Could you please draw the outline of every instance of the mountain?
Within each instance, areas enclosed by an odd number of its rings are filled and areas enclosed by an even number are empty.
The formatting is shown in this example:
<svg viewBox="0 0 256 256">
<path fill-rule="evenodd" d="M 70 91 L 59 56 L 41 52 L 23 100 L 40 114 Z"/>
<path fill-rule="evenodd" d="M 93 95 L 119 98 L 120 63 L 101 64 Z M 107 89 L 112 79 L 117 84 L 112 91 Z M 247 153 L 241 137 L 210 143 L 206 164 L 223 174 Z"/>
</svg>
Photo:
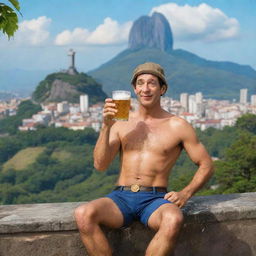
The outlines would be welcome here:
<svg viewBox="0 0 256 256">
<path fill-rule="evenodd" d="M 149 47 L 159 49 L 165 51 L 172 50 L 173 44 L 173 38 L 170 25 L 165 17 L 162 14 L 154 12 L 152 17 L 147 16 L 143 16 L 134 22 L 129 35 L 129 49 L 139 49 L 145 47 Z"/>
<path fill-rule="evenodd" d="M 142 17 L 135 21 L 129 36 L 129 48 L 125 50 L 109 61 L 98 68 L 87 73 L 103 85 L 103 90 L 110 96 L 112 90 L 121 89 L 126 89 L 131 90 L 130 79 L 134 68 L 139 64 L 149 61 L 156 62 L 163 66 L 169 86 L 166 95 L 174 98 L 178 98 L 180 93 L 186 92 L 191 94 L 199 91 L 203 93 L 205 98 L 228 99 L 238 98 L 240 88 L 248 88 L 250 94 L 256 94 L 256 71 L 249 66 L 228 62 L 207 60 L 185 50 L 172 48 L 173 41 L 173 37 L 169 23 L 162 14 L 155 13 L 150 17 Z"/>
<path fill-rule="evenodd" d="M 107 96 L 102 90 L 102 88 L 100 84 L 96 82 L 93 78 L 83 73 L 70 74 L 68 73 L 60 72 L 58 73 L 54 73 L 47 76 L 44 80 L 40 82 L 36 89 L 33 93 L 32 97 L 34 101 L 41 103 L 42 102 L 57 102 L 66 101 L 74 103 L 79 103 L 79 97 L 81 94 L 85 94 L 89 95 L 90 105 L 99 101 L 103 101 Z"/>
</svg>

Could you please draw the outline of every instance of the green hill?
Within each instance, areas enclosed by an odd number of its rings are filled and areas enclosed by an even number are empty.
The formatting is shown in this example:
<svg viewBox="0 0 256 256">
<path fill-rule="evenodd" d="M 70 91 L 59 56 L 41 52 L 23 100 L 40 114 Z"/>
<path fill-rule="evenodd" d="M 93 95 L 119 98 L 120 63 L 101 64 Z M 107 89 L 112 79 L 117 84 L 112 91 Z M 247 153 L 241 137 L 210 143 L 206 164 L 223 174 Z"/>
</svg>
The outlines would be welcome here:
<svg viewBox="0 0 256 256">
<path fill-rule="evenodd" d="M 47 76 L 44 80 L 40 82 L 35 91 L 34 91 L 32 96 L 34 101 L 41 103 L 42 102 L 56 102 L 67 101 L 73 103 L 79 103 L 79 96 L 82 94 L 87 94 L 89 97 L 90 103 L 93 104 L 97 102 L 102 101 L 106 98 L 106 94 L 102 90 L 102 86 L 98 83 L 91 77 L 84 73 L 80 73 L 72 75 L 65 73 L 54 73 Z"/>
<path fill-rule="evenodd" d="M 41 153 L 44 151 L 45 147 L 28 147 L 28 148 L 21 150 L 10 159 L 3 165 L 3 171 L 7 171 L 9 169 L 13 169 L 18 171 L 21 170 L 25 169 L 30 165 L 34 163 L 36 159 L 39 155 Z"/>
<path fill-rule="evenodd" d="M 8 169 L 12 169 L 16 171 L 18 171 L 23 170 L 27 168 L 32 164 L 36 162 L 38 156 L 42 153 L 43 153 L 46 148 L 47 147 L 42 147 L 38 146 L 40 147 L 29 147 L 21 150 L 13 156 L 13 157 L 3 164 L 3 171 L 7 171 Z M 75 154 L 68 151 L 60 148 L 56 148 L 51 154 L 52 159 L 60 162 L 64 162 L 68 159 L 73 159 L 75 158 Z"/>
<path fill-rule="evenodd" d="M 134 68 L 139 64 L 149 61 L 157 62 L 164 67 L 169 87 L 166 95 L 174 98 L 178 98 L 180 93 L 186 92 L 191 94 L 201 91 L 206 98 L 227 99 L 239 98 L 240 88 L 248 88 L 250 94 L 256 94 L 256 71 L 250 67 L 229 62 L 225 62 L 209 61 L 187 51 L 181 50 L 176 50 L 162 51 L 158 49 L 148 48 L 134 50 L 129 49 L 122 52 L 113 59 L 94 70 L 88 73 L 98 81 L 103 84 L 103 90 L 110 95 L 112 90 L 121 89 L 126 89 L 131 90 L 130 79 Z"/>
</svg>

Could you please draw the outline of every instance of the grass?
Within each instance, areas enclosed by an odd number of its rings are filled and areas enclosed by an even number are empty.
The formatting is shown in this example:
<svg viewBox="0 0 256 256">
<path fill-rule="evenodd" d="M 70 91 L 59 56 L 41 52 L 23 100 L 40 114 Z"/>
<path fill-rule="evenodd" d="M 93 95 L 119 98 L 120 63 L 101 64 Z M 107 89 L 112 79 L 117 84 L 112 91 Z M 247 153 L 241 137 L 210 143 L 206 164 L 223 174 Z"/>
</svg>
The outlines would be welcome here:
<svg viewBox="0 0 256 256">
<path fill-rule="evenodd" d="M 22 170 L 26 168 L 31 164 L 34 163 L 39 154 L 43 152 L 45 149 L 45 147 L 29 147 L 20 151 L 16 154 L 3 165 L 3 171 L 5 171 L 9 169 L 13 169 L 18 171 Z"/>
<path fill-rule="evenodd" d="M 63 150 L 57 151 L 57 150 L 53 152 L 51 156 L 54 158 L 58 159 L 59 161 L 63 161 L 67 159 L 72 159 L 73 154 L 69 152 Z"/>
</svg>

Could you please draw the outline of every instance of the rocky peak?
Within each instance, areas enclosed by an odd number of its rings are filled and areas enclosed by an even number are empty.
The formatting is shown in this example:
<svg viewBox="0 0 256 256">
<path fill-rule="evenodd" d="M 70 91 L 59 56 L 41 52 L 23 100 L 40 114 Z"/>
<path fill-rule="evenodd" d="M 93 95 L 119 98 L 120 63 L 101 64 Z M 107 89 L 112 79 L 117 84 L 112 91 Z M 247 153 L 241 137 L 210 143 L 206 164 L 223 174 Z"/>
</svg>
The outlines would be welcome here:
<svg viewBox="0 0 256 256">
<path fill-rule="evenodd" d="M 147 16 L 143 16 L 136 20 L 133 25 L 130 32 L 129 37 L 129 49 L 137 49 L 146 47 L 153 48 L 161 49 L 163 51 L 172 50 L 173 46 L 173 38 L 170 25 L 167 19 L 162 14 L 154 12 L 151 17 Z"/>
</svg>

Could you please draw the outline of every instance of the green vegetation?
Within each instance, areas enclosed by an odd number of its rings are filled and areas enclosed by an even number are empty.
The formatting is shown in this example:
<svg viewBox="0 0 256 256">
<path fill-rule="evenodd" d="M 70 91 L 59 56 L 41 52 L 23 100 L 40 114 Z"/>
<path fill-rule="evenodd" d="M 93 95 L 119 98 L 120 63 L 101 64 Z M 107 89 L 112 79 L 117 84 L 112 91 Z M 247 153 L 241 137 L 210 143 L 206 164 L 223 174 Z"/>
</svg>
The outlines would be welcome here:
<svg viewBox="0 0 256 256">
<path fill-rule="evenodd" d="M 96 141 L 97 135 L 92 129 L 87 129 L 83 131 L 79 131 L 75 132 L 64 128 L 44 128 L 40 130 L 23 133 L 20 132 L 15 135 L 8 137 L 0 138 L 0 165 L 2 165 L 0 173 L 0 197 L 1 203 L 7 204 L 14 203 L 37 202 L 67 201 L 74 197 L 74 194 L 64 193 L 64 191 L 69 190 L 73 186 L 86 180 L 94 172 L 93 167 L 92 153 L 93 147 Z M 33 154 L 29 160 L 24 158 L 26 153 L 31 152 L 33 148 Z M 21 170 L 21 166 L 11 165 L 14 161 L 25 164 Z M 83 191 L 79 190 L 78 192 L 82 197 Z M 23 155 L 24 159 L 20 159 Z"/>
<path fill-rule="evenodd" d="M 256 115 L 250 114 L 245 114 L 243 117 L 238 119 L 236 124 L 237 128 L 239 128 L 241 130 L 245 130 L 254 134 L 256 134 Z"/>
<path fill-rule="evenodd" d="M 74 103 L 79 103 L 79 97 L 81 94 L 85 94 L 89 95 L 90 103 L 93 104 L 102 101 L 106 98 L 106 94 L 102 90 L 101 85 L 95 81 L 92 77 L 89 76 L 84 73 L 79 73 L 75 75 L 71 75 L 66 73 L 54 73 L 47 76 L 44 80 L 40 82 L 36 89 L 33 93 L 33 99 L 38 102 L 53 101 L 55 102 L 66 101 Z M 54 98 L 49 99 L 53 83 L 58 80 L 61 81 L 63 88 L 61 89 L 66 90 L 67 96 L 59 95 L 54 95 Z M 66 87 L 66 89 L 64 89 L 64 82 Z"/>
<path fill-rule="evenodd" d="M 21 102 L 18 108 L 17 115 L 8 117 L 1 120 L 0 121 L 0 134 L 3 133 L 7 133 L 14 134 L 18 131 L 18 127 L 22 124 L 22 119 L 29 118 L 31 118 L 32 115 L 35 114 L 41 110 L 41 106 L 37 104 L 35 104 L 31 101 L 30 100 L 26 100 L 26 101 Z M 1 159 L 1 155 L 0 157 Z"/>
<path fill-rule="evenodd" d="M 119 157 L 117 157 L 105 173 L 97 172 L 93 167 L 93 150 L 98 134 L 91 129 L 80 131 L 74 131 L 63 128 L 41 128 L 36 131 L 24 132 L 19 132 L 11 136 L 0 138 L 0 204 L 34 203 L 49 202 L 84 201 L 93 199 L 102 196 L 111 191 L 118 176 L 119 164 Z M 198 136 L 213 157 L 219 158 L 215 163 L 215 174 L 206 186 L 197 195 L 201 195 L 256 191 L 256 157 L 255 152 L 256 146 L 255 121 L 255 115 L 246 115 L 238 119 L 235 127 L 227 127 L 223 130 L 209 129 L 204 132 L 197 130 Z M 169 180 L 169 190 L 179 190 L 188 184 L 197 168 L 183 151 L 176 164 Z M 28 154 L 32 155 L 29 159 L 24 155 Z M 251 125 L 242 125 L 249 122 Z"/>
<path fill-rule="evenodd" d="M 6 170 L 10 169 L 21 170 L 27 168 L 30 164 L 34 163 L 39 154 L 43 152 L 45 148 L 43 147 L 29 147 L 20 151 L 16 154 L 13 157 L 3 164 L 3 172 Z"/>
<path fill-rule="evenodd" d="M 10 3 L 12 7 L 9 6 L 3 3 L 0 3 L 0 31 L 1 31 L 8 36 L 9 39 L 13 36 L 15 32 L 18 28 L 18 16 L 16 13 L 16 11 L 20 13 L 20 6 L 18 1 L 16 0 L 8 0 Z"/>
<path fill-rule="evenodd" d="M 256 136 L 251 134 L 247 132 L 240 133 L 239 139 L 228 149 L 226 151 L 224 159 L 216 162 L 216 177 L 217 183 L 220 187 L 216 190 L 221 193 L 232 193 L 250 191 L 256 191 Z"/>
</svg>

